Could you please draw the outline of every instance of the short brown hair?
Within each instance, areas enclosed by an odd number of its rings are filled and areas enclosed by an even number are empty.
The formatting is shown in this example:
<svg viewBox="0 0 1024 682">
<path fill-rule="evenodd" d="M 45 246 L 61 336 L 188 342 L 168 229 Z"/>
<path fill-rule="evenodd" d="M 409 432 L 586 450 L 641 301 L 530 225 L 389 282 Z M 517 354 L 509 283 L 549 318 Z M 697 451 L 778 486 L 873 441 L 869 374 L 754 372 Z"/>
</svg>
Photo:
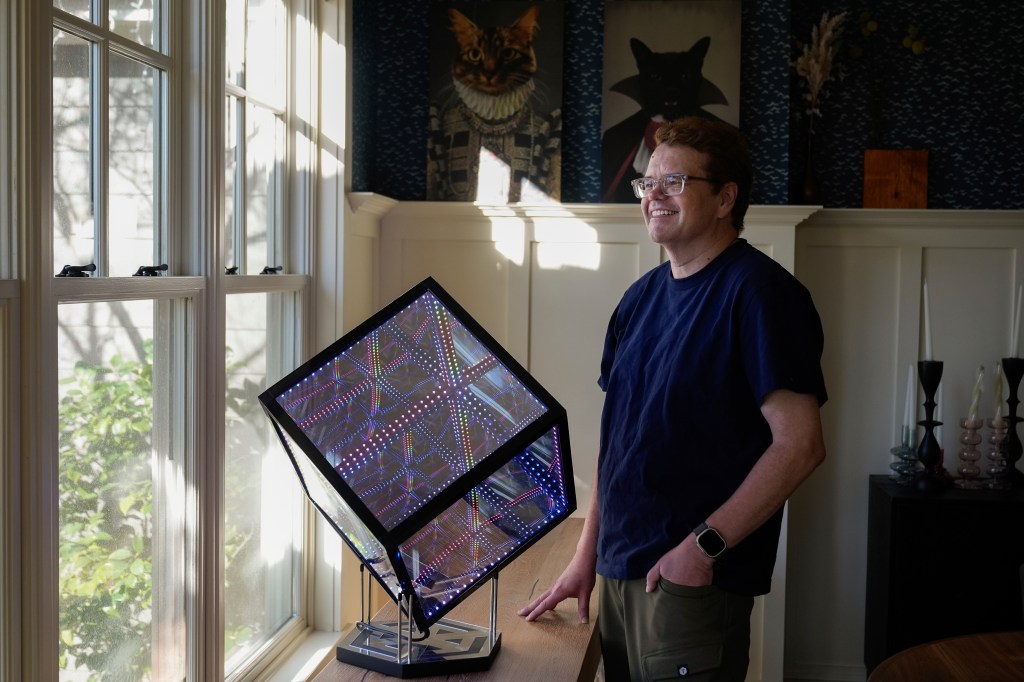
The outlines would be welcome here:
<svg viewBox="0 0 1024 682">
<path fill-rule="evenodd" d="M 753 172 L 748 144 L 741 132 L 735 127 L 723 121 L 691 116 L 675 120 L 661 127 L 656 131 L 655 140 L 658 145 L 672 145 L 689 147 L 707 156 L 707 167 L 703 170 L 717 185 L 716 193 L 726 182 L 736 182 L 738 190 L 731 216 L 732 224 L 738 231 L 742 231 L 744 218 L 749 206 Z"/>
</svg>

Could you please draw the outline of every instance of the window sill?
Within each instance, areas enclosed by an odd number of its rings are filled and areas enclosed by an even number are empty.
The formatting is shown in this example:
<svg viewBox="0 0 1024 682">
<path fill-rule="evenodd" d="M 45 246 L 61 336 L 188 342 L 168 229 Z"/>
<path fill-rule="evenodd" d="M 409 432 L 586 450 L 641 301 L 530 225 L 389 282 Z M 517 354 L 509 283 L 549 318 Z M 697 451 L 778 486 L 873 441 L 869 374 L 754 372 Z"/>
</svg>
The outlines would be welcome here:
<svg viewBox="0 0 1024 682">
<path fill-rule="evenodd" d="M 263 679 L 263 682 L 306 682 L 312 679 L 335 655 L 335 646 L 340 638 L 342 633 L 333 631 L 312 630 L 283 657 L 281 663 L 273 672 Z"/>
</svg>

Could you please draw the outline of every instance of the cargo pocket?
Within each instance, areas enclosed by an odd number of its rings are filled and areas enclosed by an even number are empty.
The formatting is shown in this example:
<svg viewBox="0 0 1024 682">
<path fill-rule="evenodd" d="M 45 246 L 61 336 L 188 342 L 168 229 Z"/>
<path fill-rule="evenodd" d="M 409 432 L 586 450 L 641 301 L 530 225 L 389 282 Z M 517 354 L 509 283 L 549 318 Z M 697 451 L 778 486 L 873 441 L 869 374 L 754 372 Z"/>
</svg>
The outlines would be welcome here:
<svg viewBox="0 0 1024 682">
<path fill-rule="evenodd" d="M 701 680 L 709 678 L 721 666 L 723 649 L 722 644 L 709 644 L 705 645 L 683 648 L 678 647 L 652 652 L 643 657 L 642 663 L 645 681 L 651 682 L 684 678 Z"/>
</svg>

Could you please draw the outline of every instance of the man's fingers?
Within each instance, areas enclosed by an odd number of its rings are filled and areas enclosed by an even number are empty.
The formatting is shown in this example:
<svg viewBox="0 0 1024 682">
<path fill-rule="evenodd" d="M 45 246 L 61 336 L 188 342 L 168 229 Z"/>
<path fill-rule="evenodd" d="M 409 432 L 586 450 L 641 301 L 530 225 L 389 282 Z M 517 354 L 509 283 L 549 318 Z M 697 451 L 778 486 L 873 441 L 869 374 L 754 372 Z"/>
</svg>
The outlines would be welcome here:
<svg viewBox="0 0 1024 682">
<path fill-rule="evenodd" d="M 517 611 L 517 615 L 524 616 L 528 616 L 528 620 L 532 620 L 529 616 L 546 600 L 551 593 L 551 587 L 541 595 Z"/>
<path fill-rule="evenodd" d="M 525 616 L 527 621 L 533 621 L 544 613 L 555 608 L 565 597 L 556 591 L 555 586 L 552 586 L 539 597 L 525 607 L 518 611 L 518 615 Z"/>
<path fill-rule="evenodd" d="M 660 575 L 659 567 L 657 563 L 648 573 L 646 577 L 646 592 L 650 593 L 656 589 Z"/>
<path fill-rule="evenodd" d="M 560 600 L 552 598 L 549 596 L 535 606 L 526 617 L 527 622 L 531 622 L 544 613 L 552 609 L 558 604 Z"/>
</svg>

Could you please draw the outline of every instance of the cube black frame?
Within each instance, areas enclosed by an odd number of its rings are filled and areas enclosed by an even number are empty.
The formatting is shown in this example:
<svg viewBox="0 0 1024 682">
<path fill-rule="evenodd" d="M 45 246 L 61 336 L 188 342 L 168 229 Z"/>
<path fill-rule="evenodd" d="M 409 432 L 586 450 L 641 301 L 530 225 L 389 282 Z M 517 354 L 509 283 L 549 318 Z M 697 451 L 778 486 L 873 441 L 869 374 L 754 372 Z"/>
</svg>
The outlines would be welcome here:
<svg viewBox="0 0 1024 682">
<path fill-rule="evenodd" d="M 271 421 L 299 477 L 306 495 L 395 602 L 404 594 L 412 595 L 412 619 L 420 631 L 425 631 L 502 568 L 575 511 L 576 505 L 566 411 L 465 309 L 432 278 L 428 277 L 259 395 L 259 400 Z M 378 519 L 280 403 L 282 396 L 334 360 L 342 356 L 427 294 L 433 296 L 461 326 L 479 342 L 546 410 L 401 521 L 388 528 Z M 416 533 L 470 493 L 517 457 L 525 455 L 544 438 L 554 438 L 565 504 L 496 562 L 482 569 L 476 577 L 449 600 L 437 605 L 428 613 L 419 599 L 399 547 Z M 307 479 L 315 471 L 307 468 L 309 464 L 329 486 L 347 508 L 382 547 L 389 561 L 383 566 L 366 558 L 318 500 Z"/>
</svg>

